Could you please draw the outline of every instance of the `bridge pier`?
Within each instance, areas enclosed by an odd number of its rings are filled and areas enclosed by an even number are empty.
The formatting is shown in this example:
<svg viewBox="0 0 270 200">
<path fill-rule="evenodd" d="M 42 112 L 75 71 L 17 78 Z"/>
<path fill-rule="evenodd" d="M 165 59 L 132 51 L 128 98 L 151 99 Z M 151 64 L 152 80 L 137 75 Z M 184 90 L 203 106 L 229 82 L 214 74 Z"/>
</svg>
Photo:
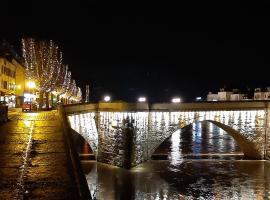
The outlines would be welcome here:
<svg viewBox="0 0 270 200">
<path fill-rule="evenodd" d="M 269 104 L 267 101 L 265 104 L 265 159 L 269 160 L 270 158 L 270 120 L 269 122 L 270 116 L 270 109 Z"/>
<path fill-rule="evenodd" d="M 104 123 L 100 123 L 99 126 L 98 133 L 99 137 L 98 142 L 98 146 L 97 161 L 108 164 L 124 168 L 129 169 L 131 168 L 134 157 L 134 137 L 135 133 L 134 126 L 134 120 L 127 117 L 122 120 L 121 125 L 120 124 L 113 126 L 110 120 L 105 119 Z"/>
</svg>

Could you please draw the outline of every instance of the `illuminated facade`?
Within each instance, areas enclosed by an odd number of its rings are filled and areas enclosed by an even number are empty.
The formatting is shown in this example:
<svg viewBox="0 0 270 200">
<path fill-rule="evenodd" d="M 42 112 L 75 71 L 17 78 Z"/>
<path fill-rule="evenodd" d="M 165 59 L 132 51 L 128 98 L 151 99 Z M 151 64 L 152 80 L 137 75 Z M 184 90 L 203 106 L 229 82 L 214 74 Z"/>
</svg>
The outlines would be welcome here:
<svg viewBox="0 0 270 200">
<path fill-rule="evenodd" d="M 232 91 L 226 91 L 222 88 L 217 94 L 214 94 L 210 92 L 209 93 L 207 96 L 207 101 L 239 101 L 248 100 L 252 100 L 252 98 L 246 93 L 241 92 L 237 89 L 233 89 Z M 259 100 L 255 98 L 254 98 L 254 100 Z"/>
<path fill-rule="evenodd" d="M 256 88 L 254 94 L 254 100 L 270 100 L 270 89 L 268 86 L 268 89 L 267 87 L 265 91 L 264 91 L 260 88 Z"/>
<path fill-rule="evenodd" d="M 19 62 L 20 58 L 19 57 L 6 43 L 2 43 L 0 47 L 0 101 L 5 101 L 7 102 L 9 107 L 15 107 L 15 106 L 19 107 L 23 102 L 23 98 L 25 86 L 25 69 L 21 63 Z"/>
</svg>

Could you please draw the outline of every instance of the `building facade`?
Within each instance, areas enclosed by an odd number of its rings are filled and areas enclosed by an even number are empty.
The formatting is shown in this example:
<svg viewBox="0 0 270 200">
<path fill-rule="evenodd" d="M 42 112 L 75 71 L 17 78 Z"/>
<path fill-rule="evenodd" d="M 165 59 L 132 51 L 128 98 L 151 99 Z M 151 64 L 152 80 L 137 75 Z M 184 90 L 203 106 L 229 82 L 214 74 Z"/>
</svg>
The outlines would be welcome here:
<svg viewBox="0 0 270 200">
<path fill-rule="evenodd" d="M 0 99 L 1 101 L 5 101 L 7 102 L 9 107 L 14 107 L 19 106 L 23 103 L 23 99 L 25 84 L 25 70 L 24 68 L 19 62 L 12 58 L 10 59 L 3 56 L 1 56 L 0 59 Z"/>
<path fill-rule="evenodd" d="M 269 87 L 264 90 L 266 91 L 264 91 L 260 88 L 256 88 L 254 92 L 254 100 L 270 100 L 270 89 Z"/>
<path fill-rule="evenodd" d="M 212 94 L 212 92 L 208 92 L 210 93 L 207 95 L 207 101 L 218 101 L 218 94 Z"/>
<path fill-rule="evenodd" d="M 230 99 L 232 101 L 240 101 L 245 99 L 245 94 L 235 93 L 237 94 L 231 94 Z"/>
<path fill-rule="evenodd" d="M 7 102 L 9 107 L 18 107 L 22 105 L 25 88 L 25 69 L 23 65 L 21 63 L 21 57 L 15 52 L 13 47 L 8 43 L 6 41 L 2 41 L 0 44 L 0 101 L 2 101 Z"/>
<path fill-rule="evenodd" d="M 218 93 L 218 101 L 230 101 L 230 99 L 232 92 L 225 91 L 221 91 L 219 92 Z"/>
</svg>

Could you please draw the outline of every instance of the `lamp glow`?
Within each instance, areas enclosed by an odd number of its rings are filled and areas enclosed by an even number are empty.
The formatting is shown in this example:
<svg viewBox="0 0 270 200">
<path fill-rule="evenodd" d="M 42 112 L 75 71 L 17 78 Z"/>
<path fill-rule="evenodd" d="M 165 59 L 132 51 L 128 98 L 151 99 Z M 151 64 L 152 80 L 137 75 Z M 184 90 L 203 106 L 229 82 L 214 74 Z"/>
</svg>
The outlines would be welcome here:
<svg viewBox="0 0 270 200">
<path fill-rule="evenodd" d="M 202 100 L 202 98 L 200 97 L 196 97 L 197 102 L 198 101 Z"/>
<path fill-rule="evenodd" d="M 17 85 L 17 88 L 20 89 L 21 89 L 21 85 Z"/>
<path fill-rule="evenodd" d="M 146 102 L 146 97 L 139 97 L 138 100 L 140 102 Z"/>
<path fill-rule="evenodd" d="M 105 96 L 104 99 L 105 102 L 109 102 L 111 99 L 111 97 L 109 96 Z"/>
<path fill-rule="evenodd" d="M 31 89 L 35 88 L 36 86 L 35 82 L 31 81 L 28 81 L 27 83 L 27 87 Z"/>
<path fill-rule="evenodd" d="M 172 103 L 180 103 L 181 101 L 181 99 L 179 98 L 173 98 L 172 101 Z"/>
</svg>

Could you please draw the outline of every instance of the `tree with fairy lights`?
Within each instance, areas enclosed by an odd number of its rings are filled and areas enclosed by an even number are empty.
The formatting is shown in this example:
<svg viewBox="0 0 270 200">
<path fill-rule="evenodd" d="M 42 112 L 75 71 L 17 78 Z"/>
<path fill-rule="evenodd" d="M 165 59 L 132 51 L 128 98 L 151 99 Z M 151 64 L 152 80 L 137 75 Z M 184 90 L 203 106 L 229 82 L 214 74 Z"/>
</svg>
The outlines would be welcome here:
<svg viewBox="0 0 270 200">
<path fill-rule="evenodd" d="M 66 93 L 67 99 L 71 100 L 75 97 L 77 92 L 77 88 L 75 80 L 71 80 L 70 85 L 69 83 L 69 87 Z"/>
<path fill-rule="evenodd" d="M 68 71 L 68 67 L 67 65 L 63 65 L 63 66 L 60 71 L 59 79 L 57 81 L 56 87 L 54 91 L 54 93 L 57 97 L 57 101 L 61 100 L 60 99 L 60 96 L 66 93 L 69 87 L 69 86 L 71 79 L 71 73 L 72 72 Z"/>
<path fill-rule="evenodd" d="M 82 99 L 82 92 L 80 86 L 79 88 L 78 86 L 77 91 L 76 97 L 77 101 L 81 101 Z"/>
<path fill-rule="evenodd" d="M 43 99 L 44 93 L 46 96 L 46 108 L 49 108 L 49 93 L 53 91 L 58 88 L 65 87 L 66 82 L 65 78 L 68 78 L 68 73 L 67 68 L 63 66 L 62 57 L 62 53 L 59 48 L 52 40 L 48 41 L 37 41 L 32 38 L 28 38 L 26 39 L 22 39 L 22 49 L 25 67 L 26 67 L 26 77 L 27 81 L 31 81 L 35 83 L 36 89 L 39 93 L 39 108 L 42 108 L 43 104 Z"/>
</svg>

